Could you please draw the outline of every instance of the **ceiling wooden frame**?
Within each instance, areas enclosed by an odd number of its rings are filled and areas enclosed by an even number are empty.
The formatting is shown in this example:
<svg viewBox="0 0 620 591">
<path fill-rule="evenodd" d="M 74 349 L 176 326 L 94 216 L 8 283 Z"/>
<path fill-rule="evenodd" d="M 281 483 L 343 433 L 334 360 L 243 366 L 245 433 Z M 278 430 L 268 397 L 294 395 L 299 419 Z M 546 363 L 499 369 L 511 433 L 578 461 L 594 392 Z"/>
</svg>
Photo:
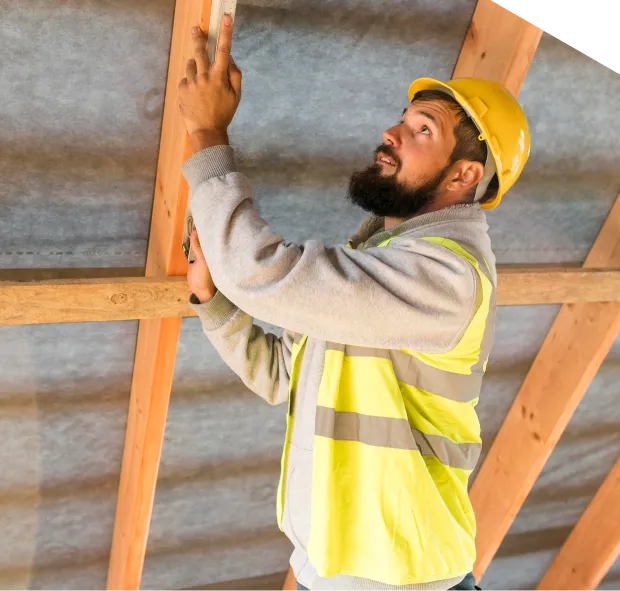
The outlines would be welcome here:
<svg viewBox="0 0 620 591">
<path fill-rule="evenodd" d="M 184 317 L 196 315 L 188 305 L 189 292 L 185 277 L 115 277 L 102 279 L 65 279 L 28 282 L 0 282 L 0 325 L 12 325 L 95 321 L 95 322 Z M 498 266 L 497 304 L 501 306 L 555 304 L 583 302 L 620 301 L 620 269 L 607 270 L 541 266 L 524 267 L 516 265 Z"/>
<path fill-rule="evenodd" d="M 180 248 L 188 190 L 181 174 L 182 163 L 189 153 L 189 145 L 177 107 L 176 89 L 191 51 L 190 26 L 198 22 L 207 29 L 212 0 L 176 0 L 160 148 L 145 277 L 136 269 L 0 270 L 0 324 L 34 324 L 52 322 L 111 321 L 140 319 L 108 581 L 109 589 L 139 589 L 143 567 L 181 321 L 181 317 L 193 315 L 187 305 L 186 264 Z M 498 267 L 498 305 L 564 303 L 475 481 L 470 495 L 478 518 L 478 559 L 474 573 L 478 578 L 483 574 L 620 329 L 620 201 L 619 197 L 582 269 L 573 266 L 551 267 Z M 499 81 L 517 96 L 543 32 L 489 0 L 479 0 L 454 71 L 454 77 L 474 76 Z M 620 466 L 617 462 L 539 585 L 544 588 L 596 587 L 620 550 L 620 535 L 617 527 Z M 289 571 L 285 588 L 295 589 L 295 579 Z"/>
<path fill-rule="evenodd" d="M 108 589 L 139 589 L 155 492 L 181 322 L 181 317 L 171 318 L 155 318 L 140 320 L 139 325 L 123 458 L 108 576 Z M 177 93 L 178 83 L 184 76 L 187 61 L 192 55 L 191 26 L 198 24 L 204 29 L 208 28 L 212 0 L 177 0 L 174 15 L 161 137 L 146 265 L 146 276 L 159 278 L 186 274 L 188 267 L 181 248 L 188 196 L 188 186 L 181 174 L 182 164 L 190 153 L 190 143 L 178 108 Z"/>
</svg>

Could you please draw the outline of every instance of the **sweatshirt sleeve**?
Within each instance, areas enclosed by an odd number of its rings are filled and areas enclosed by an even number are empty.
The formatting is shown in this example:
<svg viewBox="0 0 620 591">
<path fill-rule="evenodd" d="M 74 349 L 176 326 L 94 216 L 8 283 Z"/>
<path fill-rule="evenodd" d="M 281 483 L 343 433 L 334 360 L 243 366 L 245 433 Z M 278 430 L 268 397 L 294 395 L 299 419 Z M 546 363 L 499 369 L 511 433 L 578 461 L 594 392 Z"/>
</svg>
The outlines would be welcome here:
<svg viewBox="0 0 620 591">
<path fill-rule="evenodd" d="M 211 301 L 202 304 L 192 295 L 190 299 L 190 305 L 197 313 L 202 323 L 204 332 L 228 366 L 239 376 L 248 388 L 271 404 L 279 404 L 287 401 L 291 361 L 291 356 L 294 334 L 285 330 L 281 339 L 270 333 L 266 333 L 258 326 L 254 324 L 253 318 L 239 309 L 222 294 L 219 290 Z"/>
<path fill-rule="evenodd" d="M 386 247 L 357 250 L 341 246 L 328 247 L 315 239 L 298 246 L 274 233 L 254 208 L 254 194 L 247 178 L 236 171 L 233 150 L 228 146 L 217 146 L 194 154 L 184 165 L 183 171 L 191 189 L 191 208 L 202 246 L 216 286 L 232 302 L 251 316 L 296 332 L 327 341 L 377 348 L 409 348 L 424 352 L 443 352 L 452 349 L 467 326 L 475 310 L 477 298 L 477 278 L 475 270 L 467 261 L 443 246 L 418 239 L 399 237 Z"/>
</svg>

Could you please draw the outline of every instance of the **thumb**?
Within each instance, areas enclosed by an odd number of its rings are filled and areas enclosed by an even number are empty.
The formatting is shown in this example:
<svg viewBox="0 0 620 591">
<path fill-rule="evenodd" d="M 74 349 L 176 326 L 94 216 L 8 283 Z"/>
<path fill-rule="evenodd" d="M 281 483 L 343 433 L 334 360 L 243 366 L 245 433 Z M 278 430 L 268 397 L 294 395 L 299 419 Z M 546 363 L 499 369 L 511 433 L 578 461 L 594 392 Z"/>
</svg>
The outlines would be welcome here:
<svg viewBox="0 0 620 591">
<path fill-rule="evenodd" d="M 191 248 L 194 253 L 197 260 L 206 262 L 203 251 L 202 251 L 199 240 L 197 230 L 194 228 L 190 236 L 190 242 Z"/>
</svg>

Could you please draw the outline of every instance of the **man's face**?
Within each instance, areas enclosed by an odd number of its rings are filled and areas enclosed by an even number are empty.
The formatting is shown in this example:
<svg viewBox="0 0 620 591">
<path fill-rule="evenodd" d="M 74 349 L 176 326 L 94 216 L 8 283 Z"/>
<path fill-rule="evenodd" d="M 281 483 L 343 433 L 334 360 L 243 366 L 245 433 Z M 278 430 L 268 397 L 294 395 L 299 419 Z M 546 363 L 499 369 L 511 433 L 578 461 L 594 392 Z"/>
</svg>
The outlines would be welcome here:
<svg viewBox="0 0 620 591">
<path fill-rule="evenodd" d="M 434 200 L 438 190 L 448 171 L 450 156 L 456 144 L 454 129 L 458 121 L 458 113 L 443 101 L 415 101 L 405 110 L 399 124 L 383 132 L 383 144 L 376 149 L 374 164 L 352 175 L 349 188 L 349 199 L 366 210 L 379 216 L 406 218 L 420 212 Z"/>
</svg>

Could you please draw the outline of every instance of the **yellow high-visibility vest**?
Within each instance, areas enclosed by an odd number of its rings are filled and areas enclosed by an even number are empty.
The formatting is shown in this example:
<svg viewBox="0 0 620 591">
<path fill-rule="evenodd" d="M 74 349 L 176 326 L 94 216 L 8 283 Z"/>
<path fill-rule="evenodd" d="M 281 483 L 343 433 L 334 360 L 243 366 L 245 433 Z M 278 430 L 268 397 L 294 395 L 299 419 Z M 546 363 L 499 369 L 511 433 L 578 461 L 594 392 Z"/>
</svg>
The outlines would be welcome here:
<svg viewBox="0 0 620 591">
<path fill-rule="evenodd" d="M 311 524 L 307 555 L 320 576 L 351 575 L 394 585 L 414 584 L 454 578 L 470 572 L 475 560 L 475 518 L 466 488 L 481 451 L 480 426 L 475 409 L 492 341 L 495 309 L 495 290 L 486 261 L 474 257 L 457 243 L 446 238 L 421 238 L 443 246 L 464 258 L 475 268 L 480 280 L 481 294 L 479 306 L 459 342 L 448 352 L 430 354 L 407 350 L 378 349 L 328 343 L 316 411 L 311 502 Z M 297 385 L 300 363 L 307 338 L 304 334 L 293 345 L 287 430 L 278 495 L 278 525 L 282 528 L 286 467 L 292 422 L 290 401 Z M 385 246 L 393 237 L 378 245 Z"/>
</svg>

